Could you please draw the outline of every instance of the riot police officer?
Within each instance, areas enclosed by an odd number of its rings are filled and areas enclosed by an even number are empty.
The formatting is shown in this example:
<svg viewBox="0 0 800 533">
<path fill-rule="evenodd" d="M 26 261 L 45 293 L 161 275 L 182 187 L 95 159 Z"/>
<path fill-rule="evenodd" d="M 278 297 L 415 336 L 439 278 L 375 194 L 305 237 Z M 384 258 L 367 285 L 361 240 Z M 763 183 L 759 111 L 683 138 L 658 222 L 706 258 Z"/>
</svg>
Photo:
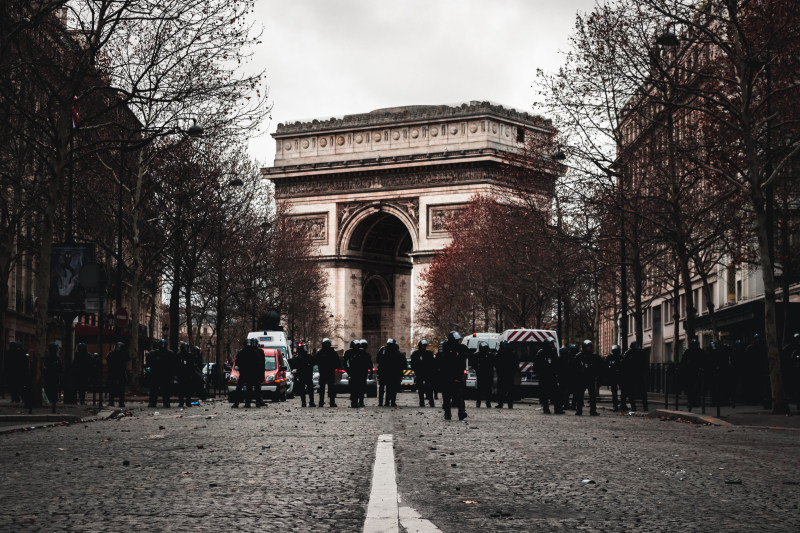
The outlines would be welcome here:
<svg viewBox="0 0 800 533">
<path fill-rule="evenodd" d="M 575 414 L 579 416 L 583 414 L 584 398 L 584 393 L 588 389 L 589 393 L 590 415 L 595 417 L 600 414 L 597 412 L 596 381 L 603 362 L 600 357 L 593 349 L 593 344 L 591 340 L 587 339 L 583 342 L 581 350 L 573 361 L 573 375 L 576 383 L 575 394 L 576 409 Z"/>
<path fill-rule="evenodd" d="M 330 407 L 337 407 L 336 402 L 336 393 L 335 389 L 336 383 L 336 373 L 340 368 L 340 360 L 338 355 L 332 347 L 331 339 L 325 338 L 322 342 L 322 347 L 316 355 L 317 363 L 319 371 L 319 407 L 323 407 L 325 393 L 327 388 Z"/>
<path fill-rule="evenodd" d="M 195 355 L 191 352 L 189 344 L 184 342 L 180 344 L 177 358 L 178 401 L 180 407 L 187 407 L 191 406 L 191 396 L 196 384 L 195 378 L 197 370 L 197 365 Z"/>
<path fill-rule="evenodd" d="M 12 402 L 21 402 L 26 401 L 25 391 L 26 387 L 29 382 L 28 367 L 29 360 L 27 355 L 24 351 L 21 343 L 17 341 L 13 341 L 9 345 L 4 357 L 4 364 L 6 383 L 11 393 Z"/>
<path fill-rule="evenodd" d="M 45 392 L 52 408 L 52 412 L 56 412 L 56 405 L 58 401 L 60 388 L 62 365 L 59 355 L 59 346 L 55 343 L 51 343 L 47 348 L 43 362 L 43 381 Z"/>
<path fill-rule="evenodd" d="M 166 409 L 170 407 L 170 398 L 172 391 L 175 374 L 175 354 L 167 348 L 167 342 L 164 338 L 158 341 L 156 350 L 148 354 L 148 361 L 150 365 L 150 378 L 151 382 L 149 404 L 150 407 L 156 407 L 158 396 L 162 396 L 163 400 L 163 405 Z"/>
<path fill-rule="evenodd" d="M 494 377 L 494 363 L 492 354 L 486 341 L 480 341 L 477 352 L 471 356 L 475 362 L 473 366 L 476 372 L 477 392 L 476 408 L 480 408 L 482 399 L 485 404 L 486 408 L 491 408 L 491 402 L 492 388 Z"/>
<path fill-rule="evenodd" d="M 513 399 L 514 379 L 519 370 L 519 364 L 516 355 L 509 344 L 505 340 L 500 343 L 498 352 L 495 358 L 495 365 L 498 377 L 498 396 L 496 408 L 502 408 L 505 402 L 510 410 L 513 408 Z"/>
<path fill-rule="evenodd" d="M 261 395 L 261 384 L 264 379 L 265 365 L 265 359 L 263 351 L 258 346 L 258 339 L 253 338 L 247 340 L 244 348 L 237 353 L 236 358 L 236 364 L 239 369 L 239 378 L 238 393 L 234 399 L 232 408 L 237 408 L 243 395 L 245 403 L 244 407 L 249 408 L 253 399 L 255 399 L 256 407 L 260 407 L 264 405 Z"/>
<path fill-rule="evenodd" d="M 469 349 L 461 343 L 461 335 L 456 331 L 451 331 L 437 358 L 437 372 L 443 398 L 444 416 L 446 420 L 451 420 L 451 409 L 454 405 L 458 412 L 458 417 L 460 421 L 467 417 L 463 396 L 464 376 Z"/>
<path fill-rule="evenodd" d="M 371 360 L 365 350 L 361 348 L 361 342 L 358 340 L 352 340 L 350 349 L 345 352 L 344 357 L 345 370 L 347 371 L 349 377 L 350 397 L 351 408 L 364 407 L 364 396 L 366 392 L 366 382 L 368 373 L 371 366 Z"/>
<path fill-rule="evenodd" d="M 642 405 L 644 412 L 649 411 L 648 400 L 649 362 L 647 353 L 641 349 L 638 342 L 634 341 L 630 346 L 623 356 L 623 371 L 625 374 L 625 380 L 630 391 L 628 397 L 631 405 L 631 410 L 636 411 L 636 398 L 641 399 Z"/>
<path fill-rule="evenodd" d="M 393 338 L 389 338 L 385 346 L 382 348 L 383 354 L 381 358 L 384 367 L 381 371 L 382 377 L 386 379 L 386 393 L 384 406 L 397 407 L 396 400 L 402 379 L 403 373 L 407 364 L 404 355 L 400 352 L 398 343 Z"/>
<path fill-rule="evenodd" d="M 703 392 L 703 384 L 704 374 L 707 364 L 707 355 L 700 347 L 698 339 L 694 338 L 689 341 L 689 347 L 684 351 L 681 361 L 680 374 L 682 383 L 687 395 L 687 408 L 691 412 L 692 408 L 700 405 L 701 395 Z M 636 407 L 632 404 L 632 408 Z"/>
<path fill-rule="evenodd" d="M 623 385 L 623 354 L 619 345 L 613 345 L 610 353 L 605 360 L 605 379 L 610 387 L 612 395 L 613 412 L 618 412 L 620 408 L 624 411 L 627 410 L 624 387 L 628 385 Z M 620 404 L 620 391 L 622 397 L 622 401 Z"/>
<path fill-rule="evenodd" d="M 93 370 L 94 366 L 91 354 L 89 354 L 86 343 L 80 343 L 76 346 L 76 350 L 71 368 L 72 374 L 72 382 L 75 388 L 77 394 L 77 398 L 80 404 L 85 404 L 86 391 L 89 387 L 90 379 L 93 375 Z"/>
<path fill-rule="evenodd" d="M 107 364 L 109 387 L 109 400 L 108 405 L 113 407 L 115 398 L 118 398 L 118 403 L 119 407 L 125 407 L 124 400 L 124 394 L 127 381 L 127 367 L 129 359 L 124 343 L 117 342 L 114 350 L 108 353 L 106 360 Z"/>
<path fill-rule="evenodd" d="M 426 339 L 421 339 L 418 344 L 418 349 L 411 353 L 411 368 L 415 375 L 420 407 L 424 407 L 426 398 L 430 407 L 434 407 L 433 388 L 434 358 L 433 352 L 428 349 L 428 343 Z"/>
<path fill-rule="evenodd" d="M 550 407 L 552 401 L 555 410 L 558 415 L 561 410 L 560 402 L 557 397 L 557 364 L 558 354 L 556 351 L 554 341 L 546 342 L 538 351 L 534 360 L 534 369 L 539 380 L 539 391 L 540 401 L 542 408 L 544 414 L 551 414 Z"/>
<path fill-rule="evenodd" d="M 301 406 L 306 408 L 306 396 L 308 396 L 310 406 L 315 407 L 314 391 L 313 386 L 313 369 L 314 363 L 312 357 L 307 351 L 305 345 L 299 344 L 296 349 L 296 354 L 292 361 L 292 368 L 296 370 L 295 381 L 296 393 L 301 397 Z"/>
</svg>

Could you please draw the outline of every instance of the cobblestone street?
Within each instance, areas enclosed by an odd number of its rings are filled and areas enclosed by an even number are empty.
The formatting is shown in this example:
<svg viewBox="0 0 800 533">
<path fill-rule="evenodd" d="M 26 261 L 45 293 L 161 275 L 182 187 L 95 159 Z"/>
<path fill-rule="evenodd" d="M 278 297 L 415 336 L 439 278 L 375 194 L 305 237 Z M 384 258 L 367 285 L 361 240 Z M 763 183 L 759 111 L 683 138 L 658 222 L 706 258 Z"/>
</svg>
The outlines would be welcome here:
<svg viewBox="0 0 800 533">
<path fill-rule="evenodd" d="M 3 470 L 1 531 L 362 531 L 366 519 L 378 435 L 392 435 L 400 506 L 411 508 L 441 531 L 800 531 L 800 451 L 797 431 L 707 426 L 624 415 L 601 409 L 601 417 L 544 416 L 535 402 L 510 409 L 477 409 L 469 402 L 466 422 L 444 422 L 440 409 L 416 408 L 416 395 L 401 394 L 399 409 L 378 408 L 372 398 L 365 409 L 348 409 L 342 397 L 337 408 L 300 408 L 298 399 L 261 408 L 232 410 L 222 401 L 188 409 L 151 409 L 129 402 L 132 417 L 1 434 L 0 466 Z"/>
</svg>

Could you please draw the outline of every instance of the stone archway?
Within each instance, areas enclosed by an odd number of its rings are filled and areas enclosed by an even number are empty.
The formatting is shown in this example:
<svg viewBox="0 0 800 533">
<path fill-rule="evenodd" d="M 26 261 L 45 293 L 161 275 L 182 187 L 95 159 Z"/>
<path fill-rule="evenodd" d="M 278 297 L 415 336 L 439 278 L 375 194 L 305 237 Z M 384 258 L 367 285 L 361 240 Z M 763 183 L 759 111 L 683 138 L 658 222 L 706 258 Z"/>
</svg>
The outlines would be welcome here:
<svg viewBox="0 0 800 533">
<path fill-rule="evenodd" d="M 408 342 L 411 319 L 411 276 L 413 264 L 409 255 L 413 249 L 412 236 L 406 225 L 396 214 L 378 209 L 365 210 L 362 216 L 354 217 L 353 223 L 345 234 L 346 238 L 342 243 L 341 255 L 346 259 L 351 269 L 360 272 L 361 326 L 362 336 L 374 347 L 380 346 L 390 337 L 396 338 L 401 346 Z M 354 299 L 357 294 L 347 294 L 346 298 Z"/>
</svg>

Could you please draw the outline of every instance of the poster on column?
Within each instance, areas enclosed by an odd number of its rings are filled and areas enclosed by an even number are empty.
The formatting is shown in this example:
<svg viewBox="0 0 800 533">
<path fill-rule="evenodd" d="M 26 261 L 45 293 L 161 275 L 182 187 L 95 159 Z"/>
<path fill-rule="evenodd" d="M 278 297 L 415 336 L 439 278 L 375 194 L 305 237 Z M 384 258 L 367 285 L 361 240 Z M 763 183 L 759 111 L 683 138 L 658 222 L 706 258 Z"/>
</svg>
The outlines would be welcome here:
<svg viewBox="0 0 800 533">
<path fill-rule="evenodd" d="M 50 286 L 49 309 L 51 314 L 83 311 L 85 292 L 79 281 L 79 276 L 82 268 L 93 259 L 93 246 L 86 244 L 61 244 L 53 246 L 51 259 L 50 275 L 51 273 Z"/>
</svg>

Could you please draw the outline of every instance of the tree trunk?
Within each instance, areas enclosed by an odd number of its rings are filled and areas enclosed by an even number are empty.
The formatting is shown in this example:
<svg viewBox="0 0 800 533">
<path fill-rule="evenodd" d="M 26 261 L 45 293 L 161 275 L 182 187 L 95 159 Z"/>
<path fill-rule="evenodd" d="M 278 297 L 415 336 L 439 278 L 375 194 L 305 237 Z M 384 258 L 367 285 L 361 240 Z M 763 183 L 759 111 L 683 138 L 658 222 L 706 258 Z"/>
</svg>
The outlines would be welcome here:
<svg viewBox="0 0 800 533">
<path fill-rule="evenodd" d="M 677 254 L 685 296 L 686 317 L 685 322 L 685 327 L 687 343 L 696 336 L 696 328 L 695 323 L 696 313 L 696 309 L 694 308 L 692 279 L 689 264 L 689 255 L 683 245 L 680 245 Z"/>
<path fill-rule="evenodd" d="M 680 285 L 679 274 L 676 272 L 672 283 L 673 287 L 673 299 L 672 303 L 673 321 L 673 361 L 677 363 L 680 361 L 680 348 L 679 344 L 680 330 L 680 302 L 679 298 L 680 294 Z"/>
<path fill-rule="evenodd" d="M 774 414 L 788 414 L 789 408 L 785 393 L 781 370 L 780 349 L 777 331 L 774 274 L 769 255 L 769 241 L 767 227 L 767 219 L 764 204 L 764 199 L 760 187 L 754 185 L 750 187 L 752 205 L 756 215 L 760 265 L 762 272 L 762 280 L 764 285 L 765 335 L 767 344 L 769 367 L 769 374 L 772 392 L 772 410 Z"/>
</svg>

